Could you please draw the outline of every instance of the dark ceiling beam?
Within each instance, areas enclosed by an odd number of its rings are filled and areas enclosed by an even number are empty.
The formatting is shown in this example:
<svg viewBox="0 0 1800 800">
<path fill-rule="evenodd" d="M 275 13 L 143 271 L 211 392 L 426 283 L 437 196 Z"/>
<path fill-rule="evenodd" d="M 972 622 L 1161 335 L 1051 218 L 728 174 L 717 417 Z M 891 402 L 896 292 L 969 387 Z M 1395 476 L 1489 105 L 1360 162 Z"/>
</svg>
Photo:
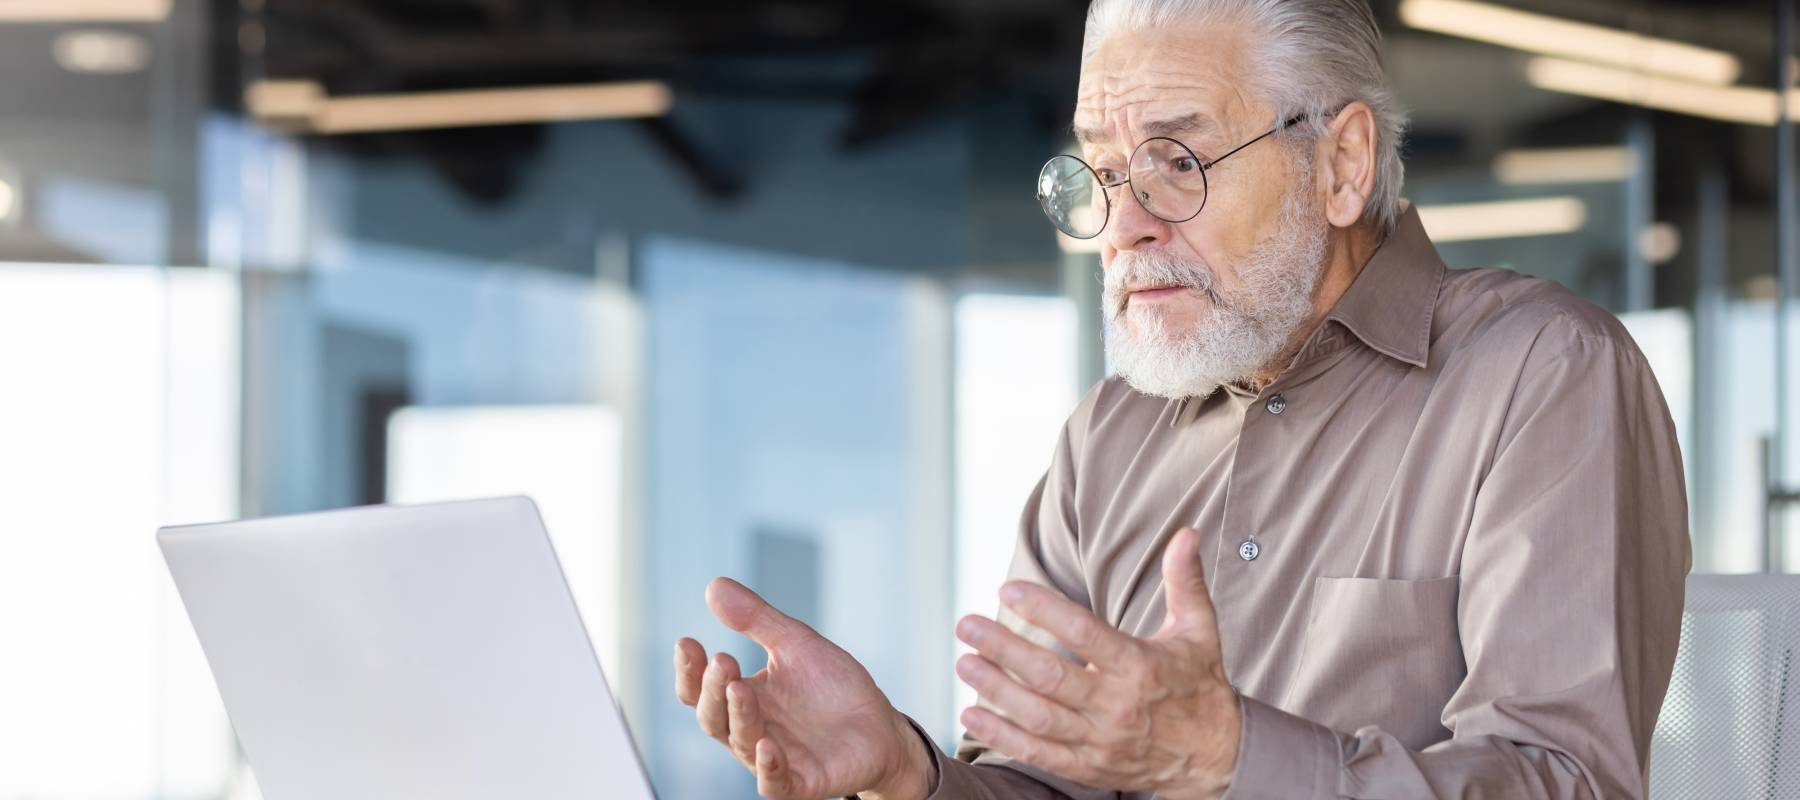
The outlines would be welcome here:
<svg viewBox="0 0 1800 800">
<path fill-rule="evenodd" d="M 706 196 L 715 200 L 727 201 L 737 198 L 743 190 L 742 179 L 728 171 L 704 152 L 669 119 L 661 117 L 638 119 L 639 126 L 649 137 Z"/>
</svg>

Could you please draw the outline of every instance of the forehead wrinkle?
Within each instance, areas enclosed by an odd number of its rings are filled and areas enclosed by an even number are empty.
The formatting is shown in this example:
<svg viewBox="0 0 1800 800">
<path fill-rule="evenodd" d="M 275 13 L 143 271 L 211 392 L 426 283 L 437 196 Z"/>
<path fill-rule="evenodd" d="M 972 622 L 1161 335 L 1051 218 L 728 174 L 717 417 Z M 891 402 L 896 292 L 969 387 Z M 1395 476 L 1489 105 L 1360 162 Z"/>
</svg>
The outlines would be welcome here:
<svg viewBox="0 0 1800 800">
<path fill-rule="evenodd" d="M 1223 146 L 1228 137 L 1258 124 L 1256 110 L 1260 105 L 1252 101 L 1239 77 L 1245 66 L 1242 52 L 1246 33 L 1238 24 L 1225 24 L 1212 27 L 1199 45 L 1191 34 L 1134 33 L 1117 35 L 1083 63 L 1078 87 L 1077 108 L 1071 128 L 1082 144 L 1106 145 L 1104 136 L 1111 132 L 1128 139 L 1141 119 L 1171 119 L 1198 112 L 1211 119 L 1213 131 L 1200 132 L 1212 138 L 1211 144 Z"/>
<path fill-rule="evenodd" d="M 1105 144 L 1109 135 L 1131 140 L 1134 129 L 1152 136 L 1184 131 L 1214 140 L 1232 127 L 1214 112 L 1222 99 L 1227 104 L 1242 92 L 1231 82 L 1223 80 L 1220 66 L 1214 62 L 1199 70 L 1093 68 L 1091 61 L 1077 99 L 1077 111 L 1071 128 L 1080 143 L 1091 145 Z M 1198 114 L 1202 128 L 1165 128 L 1151 134 L 1139 127 L 1139 120 L 1148 118 L 1159 122 L 1179 119 Z"/>
<path fill-rule="evenodd" d="M 1101 105 L 1130 104 L 1138 101 L 1138 96 L 1147 93 L 1189 93 L 1204 94 L 1207 81 L 1202 80 L 1202 76 L 1184 72 L 1165 72 L 1148 71 L 1126 75 L 1103 76 L 1083 83 L 1088 85 L 1078 93 L 1078 104 Z M 1222 85 L 1233 85 L 1221 80 Z"/>
<path fill-rule="evenodd" d="M 1173 136 L 1187 134 L 1205 138 L 1217 131 L 1217 126 L 1209 115 L 1201 113 L 1189 113 L 1177 117 L 1161 118 L 1144 123 L 1141 127 L 1143 133 L 1149 136 Z"/>
<path fill-rule="evenodd" d="M 1142 100 L 1117 106 L 1110 113 L 1101 112 L 1103 122 L 1085 125 L 1078 122 L 1071 127 L 1078 142 L 1090 146 L 1104 146 L 1115 136 L 1125 143 L 1135 143 L 1142 139 L 1165 137 L 1215 144 L 1221 141 L 1227 128 L 1211 113 L 1197 109 L 1198 103 L 1184 104 Z M 1147 106 L 1152 103 L 1170 107 L 1168 111 Z"/>
</svg>

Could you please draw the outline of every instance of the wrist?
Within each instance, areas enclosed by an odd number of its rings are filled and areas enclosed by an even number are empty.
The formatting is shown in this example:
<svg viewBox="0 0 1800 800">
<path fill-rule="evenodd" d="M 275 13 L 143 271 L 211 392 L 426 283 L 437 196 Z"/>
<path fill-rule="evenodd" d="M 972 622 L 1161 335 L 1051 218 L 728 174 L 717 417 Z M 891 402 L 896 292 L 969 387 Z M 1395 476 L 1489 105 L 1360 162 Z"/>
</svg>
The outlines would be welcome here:
<svg viewBox="0 0 1800 800">
<path fill-rule="evenodd" d="M 1242 739 L 1243 716 L 1239 699 L 1234 689 L 1226 707 L 1221 709 L 1222 717 L 1220 724 L 1207 735 L 1199 737 L 1199 747 L 1192 762 L 1195 768 L 1187 774 L 1180 787 L 1170 787 L 1160 792 L 1157 796 L 1175 800 L 1218 800 L 1228 792 L 1235 774 L 1238 752 Z"/>
<path fill-rule="evenodd" d="M 895 711 L 892 722 L 894 743 L 890 750 L 891 764 L 875 787 L 858 795 L 861 800 L 923 800 L 929 793 L 935 767 L 931 753 L 927 748 L 931 746 L 904 716 Z"/>
</svg>

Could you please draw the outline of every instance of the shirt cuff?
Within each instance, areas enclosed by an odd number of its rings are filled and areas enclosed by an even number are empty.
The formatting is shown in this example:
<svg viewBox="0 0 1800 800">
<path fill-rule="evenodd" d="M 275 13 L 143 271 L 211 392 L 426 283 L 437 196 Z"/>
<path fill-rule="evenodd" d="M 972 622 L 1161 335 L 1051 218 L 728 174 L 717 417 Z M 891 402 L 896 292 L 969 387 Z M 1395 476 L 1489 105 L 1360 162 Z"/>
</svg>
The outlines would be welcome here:
<svg viewBox="0 0 1800 800">
<path fill-rule="evenodd" d="M 1287 800 L 1293 798 L 1336 798 L 1341 751 L 1338 735 L 1331 729 L 1240 694 L 1241 728 L 1236 763 L 1228 789 L 1221 800 Z"/>
<path fill-rule="evenodd" d="M 909 716 L 905 716 L 906 720 L 918 736 L 929 755 L 932 765 L 932 775 L 928 778 L 926 792 L 926 800 L 936 800 L 943 796 L 942 791 L 945 758 L 943 753 L 922 726 Z"/>
<path fill-rule="evenodd" d="M 910 717 L 905 718 L 915 730 L 930 756 L 933 775 L 928 779 L 926 800 L 957 800 L 963 798 L 993 798 L 996 793 L 993 787 L 982 779 L 982 770 L 994 768 L 977 766 L 945 753 L 934 741 L 921 725 Z M 1025 781 L 1029 776 L 1021 772 L 1018 781 Z M 990 780 L 996 776 L 989 775 Z"/>
</svg>

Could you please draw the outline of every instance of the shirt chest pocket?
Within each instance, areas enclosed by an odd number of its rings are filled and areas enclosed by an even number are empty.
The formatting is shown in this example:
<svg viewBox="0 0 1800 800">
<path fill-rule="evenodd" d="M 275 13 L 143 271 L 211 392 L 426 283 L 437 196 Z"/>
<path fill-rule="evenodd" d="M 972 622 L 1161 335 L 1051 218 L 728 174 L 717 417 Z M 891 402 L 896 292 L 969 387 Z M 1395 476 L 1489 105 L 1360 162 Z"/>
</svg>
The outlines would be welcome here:
<svg viewBox="0 0 1800 800">
<path fill-rule="evenodd" d="M 1466 674 L 1456 618 L 1458 576 L 1421 580 L 1317 577 L 1296 674 L 1282 707 L 1346 733 L 1371 724 L 1391 733 L 1410 748 L 1421 748 L 1450 736 L 1441 723 L 1441 711 Z"/>
</svg>

